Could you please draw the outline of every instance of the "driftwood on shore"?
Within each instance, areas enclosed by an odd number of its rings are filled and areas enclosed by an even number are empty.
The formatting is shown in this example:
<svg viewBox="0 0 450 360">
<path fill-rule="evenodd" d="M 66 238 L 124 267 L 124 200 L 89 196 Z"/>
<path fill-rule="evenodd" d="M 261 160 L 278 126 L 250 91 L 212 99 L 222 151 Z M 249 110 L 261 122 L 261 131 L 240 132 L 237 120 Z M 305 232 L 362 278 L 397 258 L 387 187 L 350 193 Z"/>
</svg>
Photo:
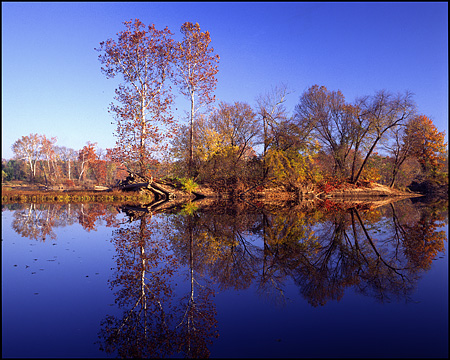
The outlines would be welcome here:
<svg viewBox="0 0 450 360">
<path fill-rule="evenodd" d="M 131 191 L 149 193 L 153 195 L 155 202 L 172 200 L 174 197 L 174 193 L 165 189 L 156 183 L 152 177 L 149 178 L 140 174 L 130 172 L 126 179 L 118 182 L 116 186 L 113 187 L 113 189 L 117 189 L 123 191 Z"/>
</svg>

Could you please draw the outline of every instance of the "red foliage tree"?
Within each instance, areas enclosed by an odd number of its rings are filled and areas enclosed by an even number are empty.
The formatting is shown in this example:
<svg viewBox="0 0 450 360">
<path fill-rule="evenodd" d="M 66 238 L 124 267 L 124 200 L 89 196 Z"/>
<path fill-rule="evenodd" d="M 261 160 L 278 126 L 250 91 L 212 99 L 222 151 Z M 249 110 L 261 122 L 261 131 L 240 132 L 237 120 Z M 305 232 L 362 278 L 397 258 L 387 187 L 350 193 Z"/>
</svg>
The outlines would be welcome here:
<svg viewBox="0 0 450 360">
<path fill-rule="evenodd" d="M 163 30 L 157 30 L 153 24 L 147 27 L 137 18 L 135 21 L 124 21 L 126 30 L 119 32 L 117 41 L 112 39 L 100 43 L 100 47 L 96 50 L 100 52 L 99 59 L 102 65 L 101 71 L 109 78 L 113 78 L 119 74 L 123 76 L 124 83 L 117 88 L 115 99 L 120 104 L 111 104 L 110 111 L 114 113 L 117 121 L 116 142 L 118 159 L 133 171 L 138 171 L 143 175 L 151 175 L 148 166 L 155 157 L 157 152 L 164 150 L 167 145 L 165 141 L 173 136 L 173 118 L 169 115 L 172 98 L 170 90 L 166 85 L 166 80 L 171 76 L 170 65 L 172 58 L 173 41 L 170 37 L 171 33 L 167 27 Z"/>
</svg>

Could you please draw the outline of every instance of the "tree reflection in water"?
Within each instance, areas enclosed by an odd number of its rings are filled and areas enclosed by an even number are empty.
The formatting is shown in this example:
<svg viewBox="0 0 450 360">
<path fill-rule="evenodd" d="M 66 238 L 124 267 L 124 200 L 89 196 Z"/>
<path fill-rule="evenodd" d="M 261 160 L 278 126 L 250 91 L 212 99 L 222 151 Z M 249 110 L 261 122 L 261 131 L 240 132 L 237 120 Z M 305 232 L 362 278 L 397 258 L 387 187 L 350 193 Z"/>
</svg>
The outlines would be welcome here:
<svg viewBox="0 0 450 360">
<path fill-rule="evenodd" d="M 116 261 L 117 265 L 114 279 L 110 282 L 112 289 L 117 289 L 115 294 L 118 306 L 126 309 L 122 318 L 108 317 L 102 322 L 102 329 L 99 335 L 102 349 L 109 353 L 117 352 L 119 357 L 166 357 L 178 352 L 188 357 L 209 357 L 207 344 L 211 342 L 214 335 L 215 315 L 214 305 L 211 298 L 214 292 L 207 284 L 201 285 L 194 274 L 197 260 L 197 245 L 194 239 L 194 218 L 188 217 L 182 220 L 185 232 L 168 234 L 165 219 L 155 219 L 150 212 L 144 210 L 139 212 L 127 210 L 131 222 L 115 232 L 112 240 L 117 250 Z M 188 294 L 177 300 L 174 291 L 174 273 L 182 270 L 182 264 L 187 266 L 190 286 Z M 170 238 L 180 244 L 176 252 L 172 251 Z"/>
<path fill-rule="evenodd" d="M 116 216 L 118 212 L 115 207 L 104 204 L 55 204 L 45 203 L 41 204 L 31 203 L 25 204 L 13 204 L 14 211 L 12 225 L 13 228 L 20 236 L 45 242 L 49 238 L 55 240 L 56 236 L 53 229 L 56 227 L 63 227 L 78 223 L 87 231 L 95 230 L 96 226 L 104 222 L 107 227 L 114 227 L 119 225 Z M 4 205 L 1 209 L 5 209 L 9 205 Z"/>
<path fill-rule="evenodd" d="M 123 317 L 107 316 L 102 323 L 99 338 L 100 349 L 121 357 L 162 357 L 182 354 L 187 357 L 209 357 L 208 347 L 218 335 L 215 316 L 214 291 L 227 289 L 242 290 L 255 284 L 261 296 L 270 297 L 279 302 L 284 301 L 284 288 L 291 279 L 298 287 L 300 294 L 313 306 L 322 306 L 331 300 L 341 300 L 347 287 L 381 302 L 410 301 L 419 277 L 431 268 L 432 261 L 445 252 L 446 232 L 439 229 L 448 222 L 447 214 L 448 202 L 428 204 L 403 200 L 376 208 L 354 207 L 331 211 L 321 207 L 313 208 L 298 206 L 273 210 L 220 204 L 189 213 L 155 214 L 147 208 L 125 209 L 129 222 L 120 225 L 116 218 L 117 210 L 103 205 L 42 205 L 28 204 L 14 211 L 13 229 L 23 236 L 43 241 L 49 237 L 55 239 L 53 228 L 79 222 L 87 231 L 95 229 L 99 219 L 107 226 L 114 226 L 112 241 L 116 249 L 114 274 L 109 282 L 116 297 L 116 303 L 123 311 Z M 176 282 L 184 277 L 186 286 L 176 287 Z"/>
<path fill-rule="evenodd" d="M 119 258 L 131 258 L 141 265 L 132 267 L 136 273 L 132 275 L 118 262 L 118 272 L 114 284 L 125 282 L 122 286 L 125 295 L 134 299 L 128 303 L 130 310 L 120 321 L 108 319 L 103 325 L 110 351 L 117 348 L 120 356 L 168 356 L 181 353 L 188 357 L 205 357 L 209 355 L 207 345 L 217 336 L 214 304 L 212 299 L 214 285 L 219 289 L 245 289 L 255 282 L 261 294 L 282 301 L 285 283 L 291 277 L 298 286 L 301 294 L 312 306 L 325 305 L 328 301 L 341 299 L 346 288 L 353 287 L 359 292 L 387 303 L 394 299 L 408 301 L 421 272 L 428 270 L 433 258 L 444 251 L 445 232 L 437 229 L 444 219 L 445 212 L 417 208 L 406 202 L 398 202 L 375 210 L 354 208 L 333 212 L 300 208 L 279 209 L 275 211 L 251 211 L 234 207 L 216 207 L 214 211 L 199 211 L 190 215 L 172 215 L 156 220 L 149 215 L 140 218 L 140 227 L 131 225 L 116 232 Z M 188 293 L 177 302 L 174 298 L 172 277 L 184 268 L 189 289 Z M 146 326 L 131 322 L 131 312 L 137 322 L 137 314 L 153 321 Z M 145 298 L 147 310 L 136 311 L 137 304 Z M 142 289 L 146 283 L 147 299 Z M 151 261 L 143 256 L 144 252 L 151 257 Z M 124 326 L 134 334 L 123 331 Z M 150 222 L 143 227 L 145 218 Z M 151 271 L 152 277 L 144 278 Z"/>
</svg>

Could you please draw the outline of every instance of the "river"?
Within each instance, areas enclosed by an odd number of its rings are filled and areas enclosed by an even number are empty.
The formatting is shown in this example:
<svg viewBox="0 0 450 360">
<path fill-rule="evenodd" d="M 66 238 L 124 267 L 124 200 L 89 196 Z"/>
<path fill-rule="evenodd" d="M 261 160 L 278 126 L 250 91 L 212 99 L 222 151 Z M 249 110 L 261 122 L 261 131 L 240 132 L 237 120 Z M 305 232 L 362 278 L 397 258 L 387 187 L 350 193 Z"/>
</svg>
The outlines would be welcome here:
<svg viewBox="0 0 450 360">
<path fill-rule="evenodd" d="M 2 357 L 75 357 L 82 358 L 121 357 L 256 357 L 260 358 L 383 357 L 448 357 L 448 203 L 424 203 L 418 198 L 402 200 L 378 207 L 357 206 L 347 209 L 336 207 L 276 206 L 217 203 L 207 207 L 191 204 L 162 212 L 102 204 L 2 204 Z"/>
</svg>

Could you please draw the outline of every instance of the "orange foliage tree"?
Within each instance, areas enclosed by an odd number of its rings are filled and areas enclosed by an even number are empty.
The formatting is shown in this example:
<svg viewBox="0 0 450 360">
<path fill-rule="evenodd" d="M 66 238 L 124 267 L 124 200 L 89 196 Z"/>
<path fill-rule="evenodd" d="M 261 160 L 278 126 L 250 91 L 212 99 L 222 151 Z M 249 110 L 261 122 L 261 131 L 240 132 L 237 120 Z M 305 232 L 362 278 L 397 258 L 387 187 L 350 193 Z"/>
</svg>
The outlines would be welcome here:
<svg viewBox="0 0 450 360">
<path fill-rule="evenodd" d="M 443 167 L 445 160 L 445 156 L 447 145 L 444 141 L 445 132 L 439 132 L 431 119 L 424 115 L 420 115 L 413 118 L 409 121 L 405 130 L 405 137 L 404 142 L 410 146 L 411 150 L 411 155 L 416 158 L 420 164 L 425 175 L 429 174 L 434 175 Z"/>
<path fill-rule="evenodd" d="M 154 24 L 146 26 L 138 18 L 134 21 L 124 21 L 126 30 L 119 32 L 117 41 L 112 39 L 100 43 L 100 47 L 96 50 L 100 52 L 99 59 L 102 65 L 101 71 L 110 79 L 120 74 L 125 82 L 117 87 L 115 99 L 119 104 L 111 104 L 110 111 L 115 114 L 117 125 L 116 133 L 117 139 L 116 144 L 120 161 L 133 171 L 138 171 L 143 175 L 150 175 L 149 164 L 153 162 L 158 152 L 164 150 L 167 145 L 165 140 L 173 136 L 173 118 L 169 115 L 172 96 L 165 81 L 171 76 L 170 65 L 173 55 L 171 33 L 167 27 L 163 30 L 157 30 Z"/>
</svg>

